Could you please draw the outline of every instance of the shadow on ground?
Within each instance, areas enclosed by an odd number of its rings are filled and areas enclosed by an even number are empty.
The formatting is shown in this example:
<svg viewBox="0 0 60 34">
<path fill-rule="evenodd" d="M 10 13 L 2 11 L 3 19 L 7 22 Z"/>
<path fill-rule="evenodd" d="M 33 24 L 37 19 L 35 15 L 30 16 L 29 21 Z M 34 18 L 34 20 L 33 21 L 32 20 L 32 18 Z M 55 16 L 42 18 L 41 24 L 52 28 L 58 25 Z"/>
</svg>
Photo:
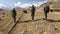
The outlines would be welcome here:
<svg viewBox="0 0 60 34">
<path fill-rule="evenodd" d="M 16 23 L 22 22 L 26 22 L 27 24 L 27 22 L 38 21 L 42 19 L 37 19 L 35 20 L 31 20 L 23 21 L 19 21 Z"/>
<path fill-rule="evenodd" d="M 47 21 L 54 22 L 60 22 L 60 20 L 57 20 L 47 19 Z"/>
<path fill-rule="evenodd" d="M 38 21 L 43 19 L 35 19 L 37 20 L 33 20 L 21 21 L 17 21 L 17 23 L 21 22 L 25 22 L 28 23 L 26 22 Z M 48 19 L 45 21 L 52 22 L 60 22 L 60 20 Z M 43 20 L 45 20 L 44 18 Z"/>
</svg>

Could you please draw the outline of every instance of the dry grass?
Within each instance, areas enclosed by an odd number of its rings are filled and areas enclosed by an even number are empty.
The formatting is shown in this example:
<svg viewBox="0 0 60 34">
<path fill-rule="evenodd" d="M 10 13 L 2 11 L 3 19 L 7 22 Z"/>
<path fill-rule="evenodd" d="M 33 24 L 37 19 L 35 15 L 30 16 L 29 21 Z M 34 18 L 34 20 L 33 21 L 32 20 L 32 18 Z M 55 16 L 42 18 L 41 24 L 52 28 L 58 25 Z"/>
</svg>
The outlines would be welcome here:
<svg viewBox="0 0 60 34">
<path fill-rule="evenodd" d="M 16 15 L 17 20 L 16 21 L 19 19 L 19 21 L 18 21 L 16 25 L 12 30 L 10 33 L 11 34 L 60 34 L 60 12 L 49 12 L 48 15 L 48 20 L 43 20 L 44 16 L 43 8 L 42 7 L 38 9 L 36 9 L 35 16 L 35 20 L 33 22 L 31 19 L 31 13 L 28 9 L 28 13 L 23 13 L 23 11 L 21 11 L 17 10 L 17 17 Z M 8 34 L 8 33 L 13 25 L 15 24 L 13 21 L 12 15 L 11 11 L 0 11 L 0 34 Z M 20 19 L 18 18 L 20 18 L 22 19 Z"/>
</svg>

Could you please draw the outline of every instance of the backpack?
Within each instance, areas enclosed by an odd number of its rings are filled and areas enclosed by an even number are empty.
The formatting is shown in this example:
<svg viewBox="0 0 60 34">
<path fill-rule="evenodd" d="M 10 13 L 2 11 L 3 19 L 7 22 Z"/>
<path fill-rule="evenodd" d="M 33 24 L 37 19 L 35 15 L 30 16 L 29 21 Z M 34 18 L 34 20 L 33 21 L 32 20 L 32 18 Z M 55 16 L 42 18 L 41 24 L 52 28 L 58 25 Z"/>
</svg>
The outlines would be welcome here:
<svg viewBox="0 0 60 34">
<path fill-rule="evenodd" d="M 49 12 L 49 6 L 45 6 L 47 7 L 44 7 L 44 11 Z"/>
</svg>

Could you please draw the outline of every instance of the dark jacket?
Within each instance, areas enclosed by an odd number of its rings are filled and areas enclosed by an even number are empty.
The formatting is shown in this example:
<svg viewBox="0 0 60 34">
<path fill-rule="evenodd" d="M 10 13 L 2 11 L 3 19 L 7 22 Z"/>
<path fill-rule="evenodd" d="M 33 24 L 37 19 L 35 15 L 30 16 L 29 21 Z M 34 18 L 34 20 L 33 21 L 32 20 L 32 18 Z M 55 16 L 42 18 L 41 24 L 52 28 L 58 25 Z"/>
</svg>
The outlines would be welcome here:
<svg viewBox="0 0 60 34">
<path fill-rule="evenodd" d="M 16 10 L 14 8 L 12 12 L 13 17 L 17 16 L 16 15 Z"/>
<path fill-rule="evenodd" d="M 32 15 L 34 15 L 35 11 L 35 7 L 33 5 L 32 7 Z"/>
</svg>

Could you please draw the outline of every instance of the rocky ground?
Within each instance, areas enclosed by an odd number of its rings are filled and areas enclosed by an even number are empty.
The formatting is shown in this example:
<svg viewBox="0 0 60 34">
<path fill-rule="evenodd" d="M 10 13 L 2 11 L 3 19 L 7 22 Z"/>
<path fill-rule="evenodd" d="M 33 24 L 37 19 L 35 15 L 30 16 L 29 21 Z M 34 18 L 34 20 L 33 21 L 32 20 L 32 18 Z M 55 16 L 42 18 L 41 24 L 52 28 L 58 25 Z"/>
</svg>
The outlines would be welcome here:
<svg viewBox="0 0 60 34">
<path fill-rule="evenodd" d="M 44 20 L 43 17 L 44 19 L 44 15 L 43 8 L 38 8 L 40 9 L 36 9 L 35 16 L 35 18 L 33 22 L 31 19 L 31 12 L 29 10 L 28 13 L 24 13 L 23 11 L 17 11 L 17 17 L 16 15 L 17 20 L 16 21 L 18 22 L 14 23 L 13 20 L 11 11 L 1 11 L 0 14 L 0 34 L 60 34 L 60 12 L 49 12 L 48 15 L 48 20 Z"/>
</svg>

